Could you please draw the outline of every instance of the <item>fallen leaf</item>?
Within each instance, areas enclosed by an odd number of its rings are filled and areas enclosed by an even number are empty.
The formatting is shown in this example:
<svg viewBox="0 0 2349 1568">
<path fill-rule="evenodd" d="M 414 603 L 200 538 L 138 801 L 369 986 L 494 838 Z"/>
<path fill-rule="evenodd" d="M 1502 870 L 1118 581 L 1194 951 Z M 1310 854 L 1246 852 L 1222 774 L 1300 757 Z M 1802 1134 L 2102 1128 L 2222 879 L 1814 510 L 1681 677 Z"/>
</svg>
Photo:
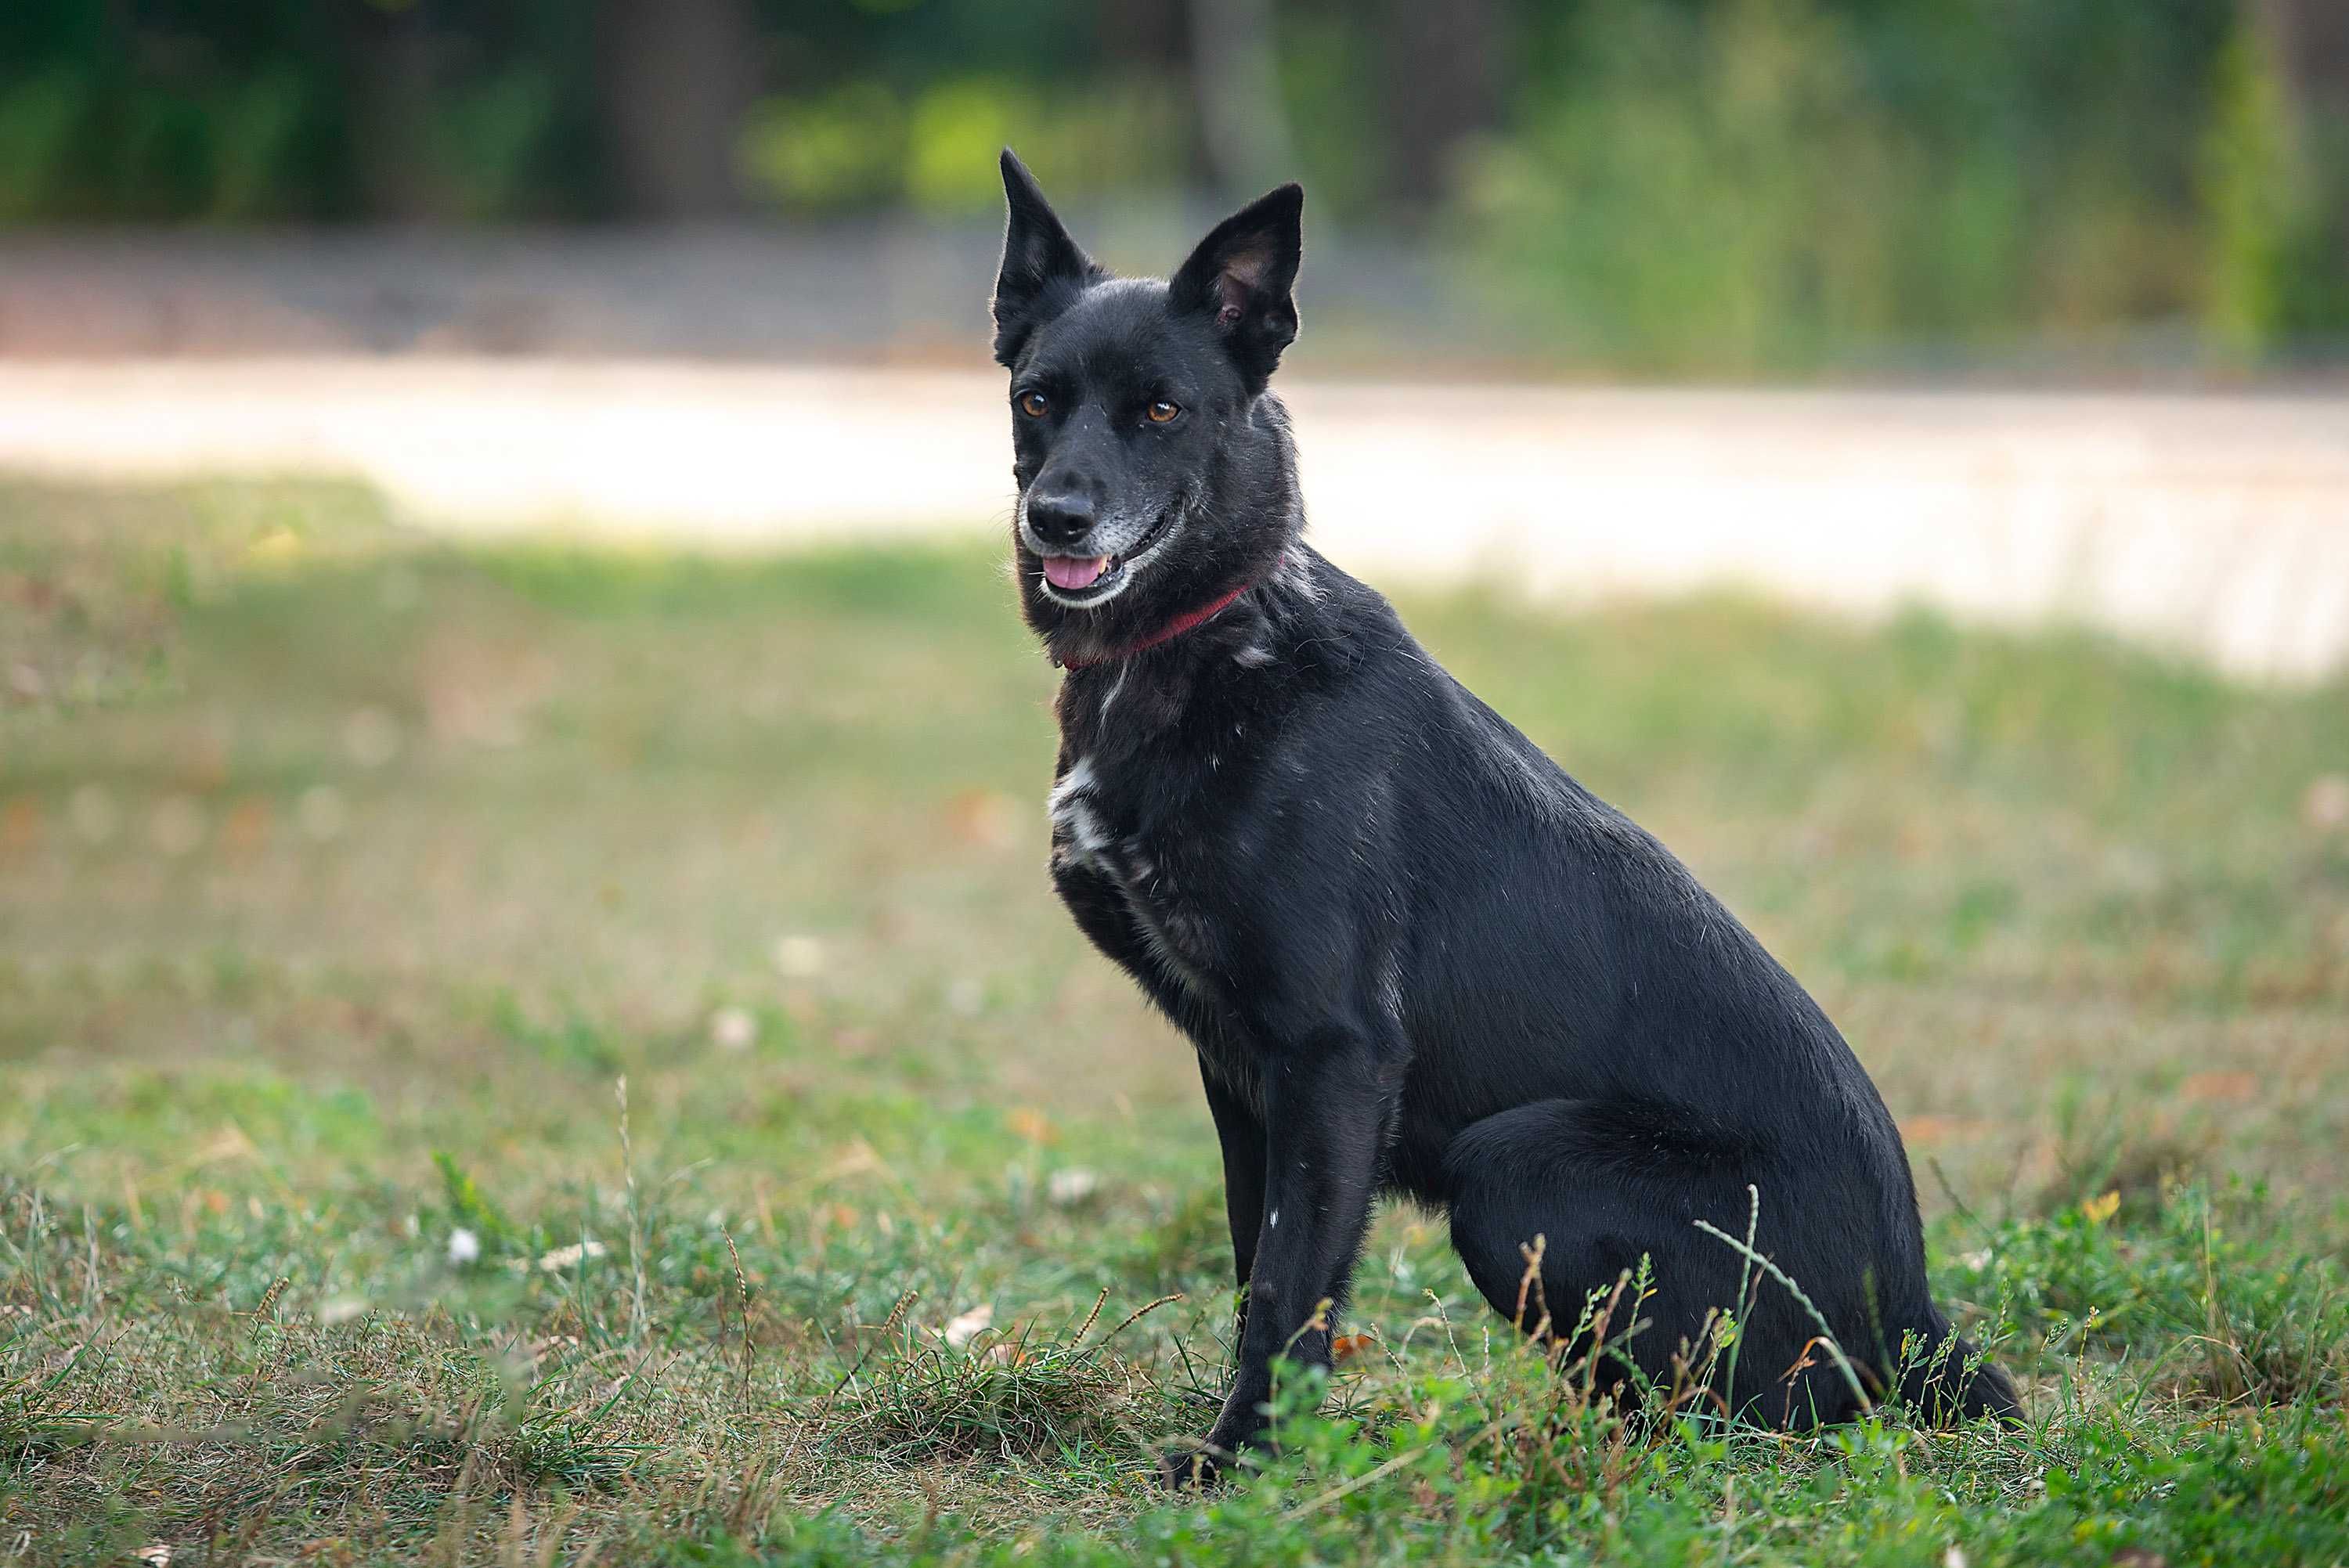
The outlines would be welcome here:
<svg viewBox="0 0 2349 1568">
<path fill-rule="evenodd" d="M 2320 831 L 2331 831 L 2349 823 L 2349 777 L 2334 774 L 2319 776 L 2307 786 L 2302 803 L 2303 820 L 2311 829 Z"/>
<path fill-rule="evenodd" d="M 541 1272 L 558 1273 L 574 1268 L 585 1261 L 603 1257 L 606 1251 L 605 1244 L 593 1239 L 554 1249 L 543 1254 L 536 1262 Z"/>
<path fill-rule="evenodd" d="M 37 842 L 40 836 L 41 816 L 39 803 L 29 797 L 17 797 L 10 800 L 5 809 L 0 809 L 0 853 L 15 854 L 29 851 Z"/>
<path fill-rule="evenodd" d="M 952 832 L 960 841 L 988 849 L 1002 849 L 1016 842 L 1019 810 L 1014 800 L 998 792 L 974 789 L 957 794 L 947 802 L 946 815 Z"/>
<path fill-rule="evenodd" d="M 992 1324 L 992 1304 L 982 1304 L 950 1319 L 942 1332 L 944 1342 L 952 1348 L 962 1348 L 974 1337 Z"/>
<path fill-rule="evenodd" d="M 2239 1070 L 2231 1071 L 2211 1070 L 2189 1075 L 2180 1085 L 2180 1093 L 2186 1099 L 2203 1101 L 2239 1101 L 2252 1099 L 2258 1091 L 2259 1080 L 2252 1073 Z"/>
<path fill-rule="evenodd" d="M 242 800 L 230 810 L 222 825 L 222 841 L 223 850 L 234 859 L 250 859 L 265 848 L 271 827 L 271 813 L 267 802 L 256 798 Z"/>
<path fill-rule="evenodd" d="M 1899 1130 L 1905 1143 L 1923 1147 L 1940 1145 L 1978 1136 L 1987 1130 L 1984 1122 L 1977 1119 L 1934 1113 L 1924 1113 L 1899 1119 Z"/>
<path fill-rule="evenodd" d="M 863 1137 L 854 1139 L 834 1159 L 823 1173 L 825 1180 L 837 1181 L 852 1176 L 875 1174 L 894 1179 L 894 1172 L 877 1150 Z"/>
</svg>

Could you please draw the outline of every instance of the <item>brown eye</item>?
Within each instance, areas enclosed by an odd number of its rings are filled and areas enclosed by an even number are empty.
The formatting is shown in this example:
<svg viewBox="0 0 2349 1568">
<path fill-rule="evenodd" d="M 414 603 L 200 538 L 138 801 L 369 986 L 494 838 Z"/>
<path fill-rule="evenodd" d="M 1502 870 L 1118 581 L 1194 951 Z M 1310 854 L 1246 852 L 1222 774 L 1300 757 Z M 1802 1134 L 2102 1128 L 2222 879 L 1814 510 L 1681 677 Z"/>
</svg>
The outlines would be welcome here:
<svg viewBox="0 0 2349 1568">
<path fill-rule="evenodd" d="M 1159 400 L 1152 403 L 1147 409 L 1147 417 L 1152 422 L 1164 425 L 1170 422 L 1179 416 L 1182 411 L 1179 406 L 1170 401 Z"/>
<path fill-rule="evenodd" d="M 1018 400 L 1019 408 L 1028 417 L 1040 418 L 1045 415 L 1049 407 L 1048 401 L 1040 392 L 1030 391 L 1021 395 Z"/>
</svg>

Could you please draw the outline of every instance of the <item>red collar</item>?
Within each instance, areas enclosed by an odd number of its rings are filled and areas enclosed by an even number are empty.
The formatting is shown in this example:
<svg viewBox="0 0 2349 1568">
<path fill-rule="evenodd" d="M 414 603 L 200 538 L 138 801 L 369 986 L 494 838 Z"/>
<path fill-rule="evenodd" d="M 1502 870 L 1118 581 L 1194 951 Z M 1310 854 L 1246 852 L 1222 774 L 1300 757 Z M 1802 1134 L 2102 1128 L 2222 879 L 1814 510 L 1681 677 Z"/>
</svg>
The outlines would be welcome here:
<svg viewBox="0 0 2349 1568">
<path fill-rule="evenodd" d="M 1061 659 L 1056 656 L 1052 663 L 1072 671 L 1126 659 L 1185 634 L 1220 614 L 1257 583 L 1256 579 L 1238 584 L 1212 601 L 1177 616 L 1151 634 L 1095 657 Z M 1273 570 L 1278 571 L 1281 562 L 1277 559 Z"/>
</svg>

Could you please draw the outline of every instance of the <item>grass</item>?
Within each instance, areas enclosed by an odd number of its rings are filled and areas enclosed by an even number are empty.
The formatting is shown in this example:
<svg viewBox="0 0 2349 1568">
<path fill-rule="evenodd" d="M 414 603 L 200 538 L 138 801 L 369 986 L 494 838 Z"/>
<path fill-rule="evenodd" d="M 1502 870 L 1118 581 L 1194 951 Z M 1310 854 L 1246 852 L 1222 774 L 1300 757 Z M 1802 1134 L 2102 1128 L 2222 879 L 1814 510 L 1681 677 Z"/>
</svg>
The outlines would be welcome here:
<svg viewBox="0 0 2349 1568">
<path fill-rule="evenodd" d="M 1075 935 L 1041 877 L 1050 686 L 990 558 L 957 549 L 718 561 L 518 543 L 464 549 L 403 531 L 363 492 L 250 485 L 108 493 L 0 487 L 0 1561 L 118 1563 L 159 1543 L 185 1562 L 2120 1563 L 2349 1562 L 2349 834 L 2335 804 L 2349 761 L 2349 688 L 2260 692 L 2081 636 L 1968 633 L 1922 616 L 1863 630 L 1717 598 L 1551 619 L 1495 593 L 1404 602 L 1438 655 L 1579 774 L 1671 841 L 1822 996 L 1885 1089 L 1920 1168 L 1939 1295 L 2025 1384 L 2030 1429 L 1929 1434 L 1891 1417 L 1806 1440 L 1715 1429 L 1690 1411 L 1624 1419 L 1490 1319 L 1425 1214 L 1383 1214 L 1363 1264 L 1355 1356 L 1282 1396 L 1283 1457 L 1214 1498 L 1167 1498 L 1146 1480 L 1157 1447 L 1205 1429 L 1233 1312 L 1215 1149 L 1185 1047 Z"/>
</svg>

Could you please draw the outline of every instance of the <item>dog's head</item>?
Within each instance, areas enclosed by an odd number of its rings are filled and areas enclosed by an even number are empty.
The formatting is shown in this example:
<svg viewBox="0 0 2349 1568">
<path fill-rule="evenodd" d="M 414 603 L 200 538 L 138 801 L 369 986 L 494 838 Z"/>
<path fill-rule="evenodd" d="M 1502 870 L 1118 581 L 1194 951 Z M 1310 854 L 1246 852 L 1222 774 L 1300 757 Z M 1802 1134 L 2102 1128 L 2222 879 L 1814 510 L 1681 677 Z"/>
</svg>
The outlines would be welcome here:
<svg viewBox="0 0 2349 1568">
<path fill-rule="evenodd" d="M 1290 183 L 1266 195 L 1216 226 L 1168 281 L 1112 278 L 1075 243 L 1024 166 L 1007 150 L 1001 157 L 1009 222 L 993 303 L 996 358 L 1008 368 L 1019 500 L 1014 526 L 1014 554 L 1028 619 L 1059 651 L 1100 655 L 1270 570 L 1299 526 L 1286 416 L 1266 387 L 1299 323 L 1292 294 L 1301 255 L 1301 188 Z"/>
</svg>

